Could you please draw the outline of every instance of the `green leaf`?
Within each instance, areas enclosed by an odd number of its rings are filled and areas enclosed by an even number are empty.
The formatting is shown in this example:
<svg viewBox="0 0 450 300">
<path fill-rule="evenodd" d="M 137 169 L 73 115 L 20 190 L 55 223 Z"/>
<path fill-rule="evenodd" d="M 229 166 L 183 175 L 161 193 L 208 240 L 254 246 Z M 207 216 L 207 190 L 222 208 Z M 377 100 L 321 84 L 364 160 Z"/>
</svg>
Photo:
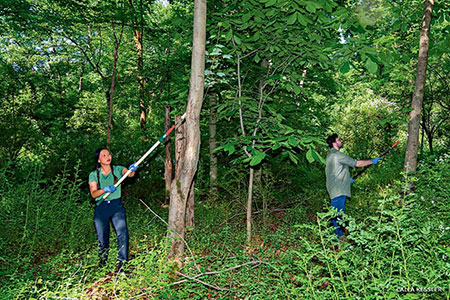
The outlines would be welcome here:
<svg viewBox="0 0 450 300">
<path fill-rule="evenodd" d="M 350 71 L 350 65 L 348 61 L 344 63 L 340 69 L 341 74 L 342 73 L 346 73 Z"/>
<path fill-rule="evenodd" d="M 228 155 L 230 155 L 234 153 L 235 151 L 235 147 L 231 144 L 227 144 L 225 145 L 224 146 L 224 151 L 227 151 L 228 153 Z"/>
<path fill-rule="evenodd" d="M 378 65 L 369 58 L 368 58 L 366 62 L 366 66 L 369 72 L 373 74 L 377 72 L 378 68 Z"/>
<path fill-rule="evenodd" d="M 265 152 L 259 152 L 259 153 L 252 157 L 251 161 L 250 162 L 250 166 L 255 166 L 257 165 L 265 158 L 266 154 Z"/>
<path fill-rule="evenodd" d="M 298 164 L 298 160 L 296 156 L 291 152 L 290 151 L 288 155 L 290 159 L 290 160 L 294 162 L 296 164 Z"/>
<path fill-rule="evenodd" d="M 296 22 L 297 18 L 297 17 L 296 13 L 294 13 L 290 15 L 287 20 L 287 24 L 290 25 L 294 24 Z"/>
<path fill-rule="evenodd" d="M 289 137 L 288 141 L 291 146 L 296 147 L 298 146 L 299 142 L 295 137 L 291 136 L 292 137 Z"/>
<path fill-rule="evenodd" d="M 310 149 L 312 152 L 312 156 L 314 159 L 315 160 L 322 163 L 323 164 L 325 164 L 325 162 L 324 158 L 321 157 L 319 153 L 315 150 L 314 149 Z"/>
<path fill-rule="evenodd" d="M 277 142 L 274 142 L 276 143 L 272 146 L 272 150 L 274 151 L 280 148 L 281 146 L 281 144 Z"/>
<path fill-rule="evenodd" d="M 306 8 L 309 12 L 314 13 L 316 12 L 316 8 L 314 4 L 310 2 L 310 4 L 309 2 L 306 6 Z"/>
<path fill-rule="evenodd" d="M 312 149 L 309 149 L 307 153 L 306 152 L 306 157 L 309 162 L 310 163 L 314 162 L 314 159 L 312 155 Z"/>
<path fill-rule="evenodd" d="M 231 30 L 227 32 L 225 36 L 225 40 L 228 41 L 230 41 L 232 38 L 232 31 Z"/>
<path fill-rule="evenodd" d="M 301 90 L 299 86 L 298 85 L 294 85 L 293 88 L 295 94 L 298 95 L 300 94 Z"/>
<path fill-rule="evenodd" d="M 239 45 L 241 44 L 241 41 L 235 34 L 234 37 L 233 37 L 236 44 Z"/>
<path fill-rule="evenodd" d="M 265 3 L 265 7 L 269 7 L 273 5 L 278 1 L 276 0 L 269 0 L 269 1 Z"/>
<path fill-rule="evenodd" d="M 251 12 L 246 14 L 242 17 L 242 21 L 244 22 L 248 22 L 251 18 L 253 15 Z"/>
<path fill-rule="evenodd" d="M 310 143 L 315 139 L 311 138 L 305 138 L 301 140 L 301 142 L 306 144 Z"/>
<path fill-rule="evenodd" d="M 304 26 L 307 26 L 308 25 L 308 21 L 306 17 L 305 18 L 302 14 L 298 13 L 297 14 L 297 18 L 300 23 Z"/>
</svg>

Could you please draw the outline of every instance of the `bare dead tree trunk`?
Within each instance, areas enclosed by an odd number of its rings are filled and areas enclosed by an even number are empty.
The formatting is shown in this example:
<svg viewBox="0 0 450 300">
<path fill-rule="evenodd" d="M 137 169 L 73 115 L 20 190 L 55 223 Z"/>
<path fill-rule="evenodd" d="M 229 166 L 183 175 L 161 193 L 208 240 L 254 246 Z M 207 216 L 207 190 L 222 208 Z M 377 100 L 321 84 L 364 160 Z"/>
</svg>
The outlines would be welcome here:
<svg viewBox="0 0 450 300">
<path fill-rule="evenodd" d="M 121 31 L 118 39 L 114 25 L 112 25 L 113 32 L 115 41 L 114 52 L 113 69 L 111 83 L 111 87 L 109 93 L 109 112 L 108 116 L 107 135 L 107 148 L 109 148 L 111 137 L 112 122 L 113 106 L 113 99 L 115 84 L 115 80 L 117 68 L 117 64 L 118 58 L 119 48 L 121 41 L 123 33 L 124 25 L 121 26 Z"/>
<path fill-rule="evenodd" d="M 183 241 L 180 237 L 184 238 L 185 230 L 185 224 L 186 206 L 189 194 L 194 192 L 191 188 L 198 165 L 200 142 L 200 113 L 203 101 L 204 83 L 205 50 L 206 32 L 206 0 L 194 0 L 194 7 L 193 49 L 192 52 L 190 86 L 189 94 L 187 104 L 185 130 L 186 143 L 184 151 L 181 154 L 180 163 L 176 168 L 175 177 L 171 186 L 171 192 L 169 213 L 168 232 L 171 243 L 169 253 L 169 257 L 180 264 L 184 251 L 184 245 Z"/>
<path fill-rule="evenodd" d="M 166 187 L 165 196 L 165 203 L 166 205 L 169 201 L 170 197 L 170 190 L 172 179 L 173 170 L 172 155 L 172 144 L 170 139 L 166 139 L 165 144 L 165 164 L 164 162 L 165 170 L 164 176 L 165 178 L 165 189 Z M 165 132 L 166 132 L 170 129 L 171 125 L 170 118 L 170 114 L 171 108 L 167 104 L 165 112 Z M 179 126 L 180 127 L 183 125 Z"/>
<path fill-rule="evenodd" d="M 187 203 L 186 212 L 186 228 L 191 229 L 195 228 L 194 227 L 194 201 L 195 192 L 194 194 L 195 183 L 195 179 L 194 178 L 191 185 Z"/>
<path fill-rule="evenodd" d="M 140 112 L 140 127 L 144 129 L 146 122 L 146 111 L 144 99 L 144 89 L 143 66 L 143 35 L 144 31 L 143 24 L 143 5 L 142 0 L 139 1 L 139 21 L 136 16 L 137 14 L 132 0 L 128 0 L 128 5 L 132 8 L 134 12 L 134 16 L 132 21 L 133 25 L 133 36 L 137 53 L 138 83 L 138 92 Z"/>
<path fill-rule="evenodd" d="M 217 159 L 216 152 L 215 148 L 217 147 L 216 138 L 216 131 L 217 113 L 217 109 L 216 104 L 217 106 L 216 92 L 209 95 L 210 116 L 209 121 L 209 141 L 210 163 L 210 196 L 214 199 L 217 195 Z"/>
<path fill-rule="evenodd" d="M 406 151 L 405 155 L 404 168 L 408 173 L 415 172 L 417 169 L 417 161 L 420 125 L 420 116 L 423 104 L 425 82 L 426 80 L 426 73 L 428 57 L 429 39 L 429 34 L 432 11 L 434 3 L 434 0 L 425 0 L 425 6 L 426 6 L 422 22 L 422 28 L 420 34 L 420 38 L 419 53 L 416 78 L 412 100 L 411 104 L 412 110 L 410 113 L 410 117 L 408 131 L 408 135 Z M 410 188 L 414 188 L 412 182 L 409 183 Z"/>
</svg>

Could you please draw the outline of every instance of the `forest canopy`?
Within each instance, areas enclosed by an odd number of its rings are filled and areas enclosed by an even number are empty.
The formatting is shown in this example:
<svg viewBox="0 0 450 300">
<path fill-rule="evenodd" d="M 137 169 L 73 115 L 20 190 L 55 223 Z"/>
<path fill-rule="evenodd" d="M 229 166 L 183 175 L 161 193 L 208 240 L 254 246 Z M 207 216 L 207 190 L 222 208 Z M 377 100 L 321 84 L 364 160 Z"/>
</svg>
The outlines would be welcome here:
<svg viewBox="0 0 450 300">
<path fill-rule="evenodd" d="M 0 220 L 1 224 L 0 293 L 7 299 L 87 299 L 182 299 L 186 298 L 241 299 L 294 298 L 317 299 L 443 299 L 449 297 L 449 229 L 450 65 L 450 4 L 445 1 L 235 0 L 156 1 L 148 0 L 4 0 L 0 2 Z M 117 251 L 114 231 L 111 226 L 111 252 L 108 265 L 98 268 L 96 230 L 91 223 L 96 205 L 88 178 L 96 168 L 95 149 L 109 149 L 114 165 L 127 167 L 139 160 L 154 144 L 156 148 L 139 165 L 135 175 L 122 181 L 121 200 L 126 208 L 130 243 L 129 276 L 122 281 L 114 270 Z M 341 152 L 357 160 L 371 161 L 390 148 L 388 153 L 356 177 L 360 167 L 349 172 L 355 179 L 341 222 L 345 230 L 344 239 L 336 244 L 330 220 L 337 216 L 326 189 L 325 165 L 330 149 L 325 138 L 337 132 L 344 145 Z"/>
</svg>

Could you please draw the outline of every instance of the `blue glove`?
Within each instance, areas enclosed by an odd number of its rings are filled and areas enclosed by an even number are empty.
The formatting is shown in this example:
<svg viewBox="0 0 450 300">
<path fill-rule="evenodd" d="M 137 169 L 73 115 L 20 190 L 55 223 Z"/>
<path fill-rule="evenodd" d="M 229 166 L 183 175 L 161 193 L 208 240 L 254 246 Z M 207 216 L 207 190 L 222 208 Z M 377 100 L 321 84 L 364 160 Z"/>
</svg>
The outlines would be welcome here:
<svg viewBox="0 0 450 300">
<path fill-rule="evenodd" d="M 137 164 L 136 166 L 135 164 L 137 163 L 132 163 L 134 164 L 130 165 L 128 169 L 132 172 L 135 172 L 138 168 Z"/>
<path fill-rule="evenodd" d="M 372 160 L 372 164 L 375 165 L 378 163 L 381 158 L 380 157 L 378 158 L 373 158 Z"/>
<path fill-rule="evenodd" d="M 103 189 L 105 193 L 113 193 L 116 189 L 117 188 L 113 185 L 109 186 L 108 186 Z"/>
<path fill-rule="evenodd" d="M 352 178 L 350 178 L 350 183 L 352 184 L 355 180 Z"/>
</svg>

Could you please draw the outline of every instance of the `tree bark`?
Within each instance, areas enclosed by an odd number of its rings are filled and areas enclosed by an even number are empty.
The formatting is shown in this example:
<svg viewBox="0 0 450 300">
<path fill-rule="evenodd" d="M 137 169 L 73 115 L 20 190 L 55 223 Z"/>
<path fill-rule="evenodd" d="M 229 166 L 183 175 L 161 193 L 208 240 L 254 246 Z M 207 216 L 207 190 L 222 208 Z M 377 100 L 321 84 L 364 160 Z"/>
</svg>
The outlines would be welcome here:
<svg viewBox="0 0 450 300">
<path fill-rule="evenodd" d="M 165 196 L 165 203 L 166 205 L 169 201 L 170 197 L 170 190 L 172 179 L 173 170 L 172 155 L 172 144 L 170 139 L 166 139 L 165 142 L 165 164 L 164 162 L 165 170 L 164 176 L 165 178 L 165 189 L 166 187 Z M 170 129 L 171 125 L 170 118 L 170 114 L 171 108 L 167 104 L 165 114 L 165 132 L 166 132 Z"/>
<path fill-rule="evenodd" d="M 247 223 L 247 242 L 250 242 L 252 237 L 252 200 L 253 196 L 254 168 L 250 166 L 249 177 L 248 195 L 247 204 L 247 213 L 246 217 Z"/>
<path fill-rule="evenodd" d="M 185 226 L 186 205 L 190 192 L 195 193 L 191 189 L 195 174 L 197 170 L 198 164 L 200 144 L 200 113 L 203 101 L 204 83 L 205 50 L 206 32 L 206 0 L 194 0 L 194 7 L 193 49 L 192 51 L 191 69 L 189 94 L 187 104 L 185 130 L 185 148 L 180 157 L 180 165 L 176 167 L 175 177 L 171 185 L 168 231 L 171 244 L 168 257 L 173 260 L 180 263 L 184 252 L 184 242 Z"/>
<path fill-rule="evenodd" d="M 194 194 L 195 182 L 195 178 L 192 182 L 189 193 L 188 198 L 186 210 L 186 228 L 189 229 L 193 229 L 194 227 L 194 201 L 195 203 L 194 199 L 195 193 Z"/>
<path fill-rule="evenodd" d="M 117 71 L 118 52 L 122 37 L 124 26 L 124 25 L 121 26 L 121 30 L 120 35 L 118 40 L 117 37 L 114 25 L 112 25 L 114 36 L 115 41 L 114 50 L 113 69 L 112 73 L 111 86 L 109 91 L 107 91 L 107 98 L 109 95 L 109 112 L 108 116 L 107 133 L 107 147 L 109 150 L 109 147 L 111 139 L 112 119 L 113 109 L 113 99 L 115 84 L 116 71 Z"/>
<path fill-rule="evenodd" d="M 408 135 L 406 151 L 405 155 L 404 168 L 408 173 L 417 171 L 417 161 L 420 125 L 420 116 L 423 104 L 425 82 L 426 80 L 426 73 L 428 57 L 429 39 L 429 34 L 432 11 L 434 3 L 434 0 L 425 0 L 425 6 L 426 6 L 422 22 L 422 28 L 420 34 L 419 56 L 418 59 L 417 72 L 413 95 L 411 103 L 412 110 L 410 113 L 410 117 L 408 131 Z M 410 188 L 412 188 L 412 182 L 409 182 Z"/>
<path fill-rule="evenodd" d="M 140 112 L 140 127 L 144 129 L 146 122 L 146 111 L 144 99 L 144 89 L 143 66 L 143 35 L 144 31 L 143 24 L 143 5 L 142 0 L 139 0 L 139 15 L 140 19 L 138 20 L 136 16 L 135 8 L 132 0 L 128 0 L 128 5 L 132 8 L 134 13 L 132 22 L 133 24 L 133 36 L 137 53 L 138 85 L 138 93 Z"/>
<path fill-rule="evenodd" d="M 212 93 L 209 97 L 210 114 L 209 123 L 209 141 L 210 163 L 210 196 L 214 199 L 217 195 L 217 159 L 216 152 L 215 148 L 217 147 L 216 138 L 216 130 L 217 114 L 217 110 L 216 106 L 217 104 L 216 93 Z"/>
</svg>

